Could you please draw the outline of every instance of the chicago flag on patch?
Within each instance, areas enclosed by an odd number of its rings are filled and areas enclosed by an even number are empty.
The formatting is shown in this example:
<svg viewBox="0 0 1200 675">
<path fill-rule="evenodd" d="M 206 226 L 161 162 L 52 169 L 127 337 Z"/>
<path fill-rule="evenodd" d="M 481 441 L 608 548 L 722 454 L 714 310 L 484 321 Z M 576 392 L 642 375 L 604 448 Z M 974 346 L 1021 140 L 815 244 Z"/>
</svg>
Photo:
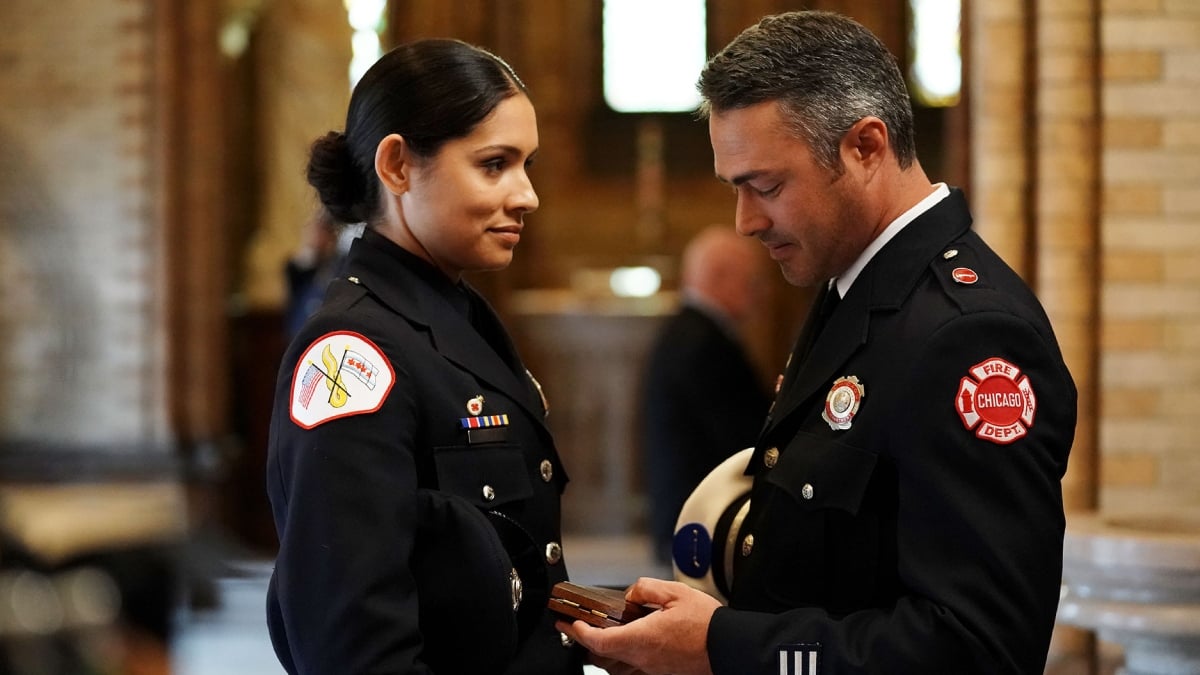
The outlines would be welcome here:
<svg viewBox="0 0 1200 675">
<path fill-rule="evenodd" d="M 375 344 L 360 334 L 348 331 L 338 331 L 323 335 L 310 344 L 296 364 L 291 385 L 290 412 L 291 419 L 302 428 L 311 429 L 325 422 L 342 417 L 375 412 L 382 406 L 395 380 L 394 372 L 389 361 Z"/>
</svg>

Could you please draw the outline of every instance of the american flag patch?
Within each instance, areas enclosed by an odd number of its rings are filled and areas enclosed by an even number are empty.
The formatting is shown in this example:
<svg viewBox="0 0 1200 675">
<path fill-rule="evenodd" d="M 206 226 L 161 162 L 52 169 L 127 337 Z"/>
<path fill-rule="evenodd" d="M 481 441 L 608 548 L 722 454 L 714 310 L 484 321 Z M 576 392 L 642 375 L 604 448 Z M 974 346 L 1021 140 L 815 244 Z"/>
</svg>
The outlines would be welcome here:
<svg viewBox="0 0 1200 675">
<path fill-rule="evenodd" d="M 323 373 L 314 364 L 309 363 L 304 375 L 300 384 L 299 402 L 304 409 L 308 408 L 317 385 L 322 381 Z"/>
<path fill-rule="evenodd" d="M 820 673 L 818 669 L 820 644 L 801 644 L 799 645 L 784 645 L 779 647 L 779 675 L 816 675 Z"/>
<path fill-rule="evenodd" d="M 481 428 L 505 426 L 509 424 L 508 415 L 503 413 L 502 415 L 478 416 L 460 418 L 461 427 L 465 429 Z"/>
</svg>

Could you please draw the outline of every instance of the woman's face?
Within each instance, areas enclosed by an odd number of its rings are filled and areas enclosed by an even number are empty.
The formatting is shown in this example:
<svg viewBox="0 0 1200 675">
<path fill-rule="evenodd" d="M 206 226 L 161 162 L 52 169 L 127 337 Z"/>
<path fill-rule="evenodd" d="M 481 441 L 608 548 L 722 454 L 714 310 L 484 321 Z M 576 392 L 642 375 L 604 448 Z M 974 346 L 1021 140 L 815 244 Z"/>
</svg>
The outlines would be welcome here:
<svg viewBox="0 0 1200 675">
<path fill-rule="evenodd" d="M 433 157 L 416 160 L 410 167 L 408 188 L 399 198 L 401 245 L 408 239 L 420 249 L 413 252 L 429 260 L 451 279 L 457 280 L 462 272 L 502 269 L 510 263 L 523 227 L 523 215 L 537 209 L 539 202 L 528 175 L 528 169 L 538 148 L 538 135 L 534 109 L 526 95 L 517 94 L 503 100 L 469 135 L 446 142 Z"/>
</svg>

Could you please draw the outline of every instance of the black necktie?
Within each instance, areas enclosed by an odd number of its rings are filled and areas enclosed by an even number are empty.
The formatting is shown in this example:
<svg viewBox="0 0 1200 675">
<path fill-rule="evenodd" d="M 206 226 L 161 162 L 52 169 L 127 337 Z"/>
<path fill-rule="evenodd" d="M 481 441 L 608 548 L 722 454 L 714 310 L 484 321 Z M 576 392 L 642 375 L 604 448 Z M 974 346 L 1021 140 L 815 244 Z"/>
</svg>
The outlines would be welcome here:
<svg viewBox="0 0 1200 675">
<path fill-rule="evenodd" d="M 824 293 L 817 298 L 816 302 L 802 331 L 803 339 L 800 343 L 804 346 L 796 356 L 802 361 L 806 358 L 818 338 L 826 323 L 841 299 L 835 284 L 829 284 Z"/>
<path fill-rule="evenodd" d="M 819 323 L 817 331 L 814 335 L 814 340 L 823 328 L 841 300 L 836 284 L 830 284 L 822 300 Z"/>
<path fill-rule="evenodd" d="M 806 360 L 819 334 L 841 299 L 834 284 L 827 284 L 825 291 L 816 298 L 810 310 L 796 343 L 796 349 L 790 357 L 783 376 L 776 393 L 776 403 L 773 403 L 764 425 L 771 425 L 771 415 L 779 398 L 795 379 L 803 364 Z"/>
</svg>

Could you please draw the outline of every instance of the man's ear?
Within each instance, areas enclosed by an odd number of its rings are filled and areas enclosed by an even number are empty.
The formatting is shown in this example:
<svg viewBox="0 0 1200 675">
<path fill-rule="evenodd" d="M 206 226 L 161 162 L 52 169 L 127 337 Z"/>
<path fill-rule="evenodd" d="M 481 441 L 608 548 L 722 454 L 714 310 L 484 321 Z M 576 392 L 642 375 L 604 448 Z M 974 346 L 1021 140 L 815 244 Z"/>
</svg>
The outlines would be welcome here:
<svg viewBox="0 0 1200 675">
<path fill-rule="evenodd" d="M 890 153 L 890 141 L 886 125 L 879 117 L 870 116 L 859 119 L 843 136 L 840 149 L 844 165 L 861 167 L 870 177 L 884 162 Z"/>
<path fill-rule="evenodd" d="M 407 144 L 403 137 L 398 134 L 390 134 L 382 139 L 377 147 L 375 158 L 375 170 L 385 190 L 395 195 L 404 194 L 409 188 L 409 183 L 411 168 L 411 154 Z"/>
</svg>

